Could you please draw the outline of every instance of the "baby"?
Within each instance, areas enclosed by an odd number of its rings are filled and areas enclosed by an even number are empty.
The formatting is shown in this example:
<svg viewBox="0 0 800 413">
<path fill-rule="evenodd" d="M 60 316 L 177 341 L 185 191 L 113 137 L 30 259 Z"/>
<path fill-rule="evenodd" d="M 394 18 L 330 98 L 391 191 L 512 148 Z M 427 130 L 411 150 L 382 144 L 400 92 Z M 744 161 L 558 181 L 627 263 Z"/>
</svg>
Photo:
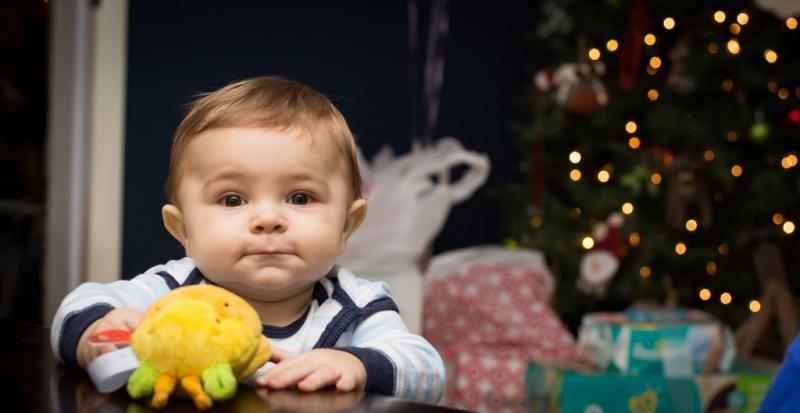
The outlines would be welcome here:
<svg viewBox="0 0 800 413">
<path fill-rule="evenodd" d="M 273 75 L 233 83 L 194 101 L 174 135 L 167 186 L 168 204 L 161 209 L 165 227 L 184 248 L 187 257 L 154 267 L 128 281 L 117 281 L 109 284 L 85 283 L 69 294 L 58 309 L 52 325 L 52 344 L 55 355 L 66 364 L 85 368 L 100 354 L 117 349 L 110 345 L 100 346 L 88 343 L 88 336 L 107 329 L 135 329 L 148 305 L 171 290 L 186 285 L 212 283 L 236 293 L 256 308 L 273 351 L 272 362 L 257 371 L 257 385 L 275 389 L 294 387 L 306 392 L 333 386 L 340 391 L 362 390 L 436 404 L 443 392 L 445 373 L 441 357 L 425 339 L 408 332 L 385 285 L 360 279 L 335 263 L 348 239 L 364 219 L 367 206 L 362 194 L 354 139 L 343 116 L 326 97 L 305 85 Z"/>
</svg>

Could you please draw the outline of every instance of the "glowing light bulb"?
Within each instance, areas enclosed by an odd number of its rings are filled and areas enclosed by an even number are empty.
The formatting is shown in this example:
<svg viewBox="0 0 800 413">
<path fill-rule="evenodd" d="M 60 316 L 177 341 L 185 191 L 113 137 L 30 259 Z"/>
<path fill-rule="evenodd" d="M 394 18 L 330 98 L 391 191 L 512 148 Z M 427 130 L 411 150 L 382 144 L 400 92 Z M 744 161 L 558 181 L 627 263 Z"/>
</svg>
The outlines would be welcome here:
<svg viewBox="0 0 800 413">
<path fill-rule="evenodd" d="M 732 23 L 729 27 L 730 32 L 734 35 L 738 35 L 741 31 L 741 27 L 740 25 L 736 23 Z"/>
<path fill-rule="evenodd" d="M 720 255 L 727 255 L 729 251 L 729 246 L 726 244 L 720 244 L 718 248 L 718 251 Z"/>
<path fill-rule="evenodd" d="M 601 54 L 600 50 L 596 48 L 591 48 L 588 52 L 588 58 L 594 61 L 598 60 L 600 58 Z"/>
<path fill-rule="evenodd" d="M 708 301 L 711 297 L 711 293 L 709 289 L 705 288 L 704 288 L 699 291 L 699 298 L 704 301 Z"/>
<path fill-rule="evenodd" d="M 693 219 L 689 219 L 688 221 L 687 219 L 685 226 L 688 231 L 691 232 L 695 231 L 697 229 L 698 225 L 697 221 Z"/>
<path fill-rule="evenodd" d="M 775 213 L 772 217 L 772 222 L 776 225 L 781 225 L 784 221 L 784 216 L 780 213 Z"/>
<path fill-rule="evenodd" d="M 606 43 L 606 48 L 609 52 L 613 52 L 617 50 L 619 46 L 619 44 L 617 40 L 613 39 L 609 39 Z"/>
<path fill-rule="evenodd" d="M 653 46 L 656 42 L 656 37 L 654 34 L 650 33 L 649 33 L 644 36 L 644 43 L 649 46 Z"/>
<path fill-rule="evenodd" d="M 650 179 L 652 183 L 657 185 L 661 183 L 662 179 L 662 177 L 660 173 L 654 172 L 656 173 L 651 174 L 651 175 Z"/>
<path fill-rule="evenodd" d="M 715 22 L 720 23 L 720 24 L 724 22 L 726 18 L 726 14 L 723 11 L 719 10 L 714 13 L 713 17 L 715 21 Z"/>
<path fill-rule="evenodd" d="M 782 158 L 781 162 L 781 166 L 785 169 L 789 169 L 797 165 L 798 161 L 798 157 L 793 154 L 789 154 Z"/>
<path fill-rule="evenodd" d="M 650 267 L 646 266 L 642 266 L 640 269 L 639 273 L 642 278 L 646 278 L 650 276 L 651 275 L 651 271 Z"/>
<path fill-rule="evenodd" d="M 659 95 L 658 91 L 655 89 L 651 89 L 647 92 L 647 96 L 650 101 L 655 101 L 658 99 Z"/>
<path fill-rule="evenodd" d="M 635 133 L 638 127 L 635 121 L 628 121 L 625 126 L 625 130 L 630 134 L 631 134 Z"/>
<path fill-rule="evenodd" d="M 639 148 L 639 147 L 641 143 L 639 138 L 635 136 L 633 136 L 629 139 L 628 143 L 630 148 L 635 149 Z"/>
<path fill-rule="evenodd" d="M 777 53 L 774 51 L 770 49 L 766 49 L 763 55 L 765 60 L 769 63 L 774 63 L 777 61 L 778 57 Z"/>
<path fill-rule="evenodd" d="M 786 26 L 789 30 L 793 30 L 797 28 L 798 24 L 798 23 L 797 19 L 793 17 L 788 17 L 790 18 L 787 18 L 785 24 Z"/>
<path fill-rule="evenodd" d="M 587 236 L 583 238 L 581 243 L 584 249 L 588 250 L 592 248 L 593 247 L 595 242 L 594 241 L 591 237 Z"/>
<path fill-rule="evenodd" d="M 724 79 L 721 85 L 722 90 L 726 91 L 730 91 L 732 90 L 734 85 L 733 80 L 729 79 Z"/>
<path fill-rule="evenodd" d="M 634 210 L 634 207 L 632 203 L 628 202 L 627 202 L 623 204 L 621 208 L 622 212 L 627 215 L 631 214 Z"/>
<path fill-rule="evenodd" d="M 738 165 L 734 165 L 731 169 L 731 172 L 732 176 L 736 177 L 740 177 L 742 175 L 743 171 L 742 167 Z"/>
<path fill-rule="evenodd" d="M 679 255 L 683 255 L 686 253 L 687 249 L 686 245 L 682 242 L 678 242 L 675 246 L 675 252 Z"/>
<path fill-rule="evenodd" d="M 715 153 L 711 150 L 705 150 L 703 156 L 704 160 L 708 161 L 708 162 L 712 161 L 715 157 Z"/>
<path fill-rule="evenodd" d="M 666 17 L 663 21 L 663 27 L 668 30 L 672 30 L 675 26 L 675 20 L 671 17 Z"/>
<path fill-rule="evenodd" d="M 580 170 L 576 169 L 572 169 L 570 172 L 569 176 L 571 180 L 576 182 L 580 180 L 582 176 L 582 174 Z"/>
<path fill-rule="evenodd" d="M 657 69 L 661 67 L 662 62 L 660 58 L 656 56 L 653 56 L 649 61 L 650 66 L 654 68 L 655 69 Z"/>
<path fill-rule="evenodd" d="M 716 263 L 709 261 L 706 265 L 706 271 L 709 276 L 711 276 L 715 275 L 717 271 L 717 267 Z"/>
<path fill-rule="evenodd" d="M 629 235 L 629 242 L 632 247 L 635 247 L 639 245 L 640 241 L 640 236 L 638 233 L 634 232 Z"/>
<path fill-rule="evenodd" d="M 732 301 L 732 296 L 731 294 L 727 292 L 723 292 L 720 296 L 720 301 L 723 305 L 727 305 L 731 303 Z"/>
<path fill-rule="evenodd" d="M 739 53 L 741 49 L 738 40 L 734 39 L 730 39 L 727 43 L 726 45 L 727 49 L 730 53 L 735 55 Z"/>
<path fill-rule="evenodd" d="M 777 92 L 778 88 L 778 86 L 776 82 L 771 82 L 773 81 L 767 83 L 767 89 L 770 93 L 774 93 Z"/>
<path fill-rule="evenodd" d="M 787 234 L 792 234 L 795 230 L 795 224 L 791 221 L 786 220 L 783 224 L 782 227 L 783 231 Z"/>
<path fill-rule="evenodd" d="M 605 183 L 609 181 L 610 177 L 610 173 L 606 170 L 602 170 L 597 173 L 597 178 L 601 183 Z"/>
<path fill-rule="evenodd" d="M 760 311 L 761 307 L 761 305 L 759 301 L 757 300 L 751 300 L 748 306 L 749 310 L 754 313 L 756 313 Z"/>
<path fill-rule="evenodd" d="M 569 155 L 569 159 L 571 163 L 576 164 L 577 164 L 581 161 L 582 157 L 579 151 L 572 151 Z"/>
<path fill-rule="evenodd" d="M 738 23 L 744 26 L 745 25 L 749 22 L 749 18 L 748 14 L 744 12 L 740 12 L 737 16 L 736 20 L 737 20 Z"/>
</svg>

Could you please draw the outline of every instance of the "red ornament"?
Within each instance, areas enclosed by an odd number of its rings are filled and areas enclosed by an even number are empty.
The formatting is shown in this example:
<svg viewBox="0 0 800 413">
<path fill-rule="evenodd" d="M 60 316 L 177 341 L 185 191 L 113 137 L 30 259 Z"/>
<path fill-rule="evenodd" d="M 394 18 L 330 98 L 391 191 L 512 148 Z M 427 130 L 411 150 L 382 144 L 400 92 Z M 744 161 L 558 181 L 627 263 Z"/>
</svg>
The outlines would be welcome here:
<svg viewBox="0 0 800 413">
<path fill-rule="evenodd" d="M 644 54 L 643 38 L 645 33 L 653 24 L 653 20 L 642 2 L 636 2 L 631 8 L 629 14 L 626 28 L 622 39 L 619 56 L 619 85 L 621 90 L 625 91 L 629 91 L 633 89 L 636 76 Z"/>
<path fill-rule="evenodd" d="M 789 111 L 788 116 L 788 120 L 792 123 L 796 123 L 800 122 L 800 109 L 793 109 Z"/>
</svg>

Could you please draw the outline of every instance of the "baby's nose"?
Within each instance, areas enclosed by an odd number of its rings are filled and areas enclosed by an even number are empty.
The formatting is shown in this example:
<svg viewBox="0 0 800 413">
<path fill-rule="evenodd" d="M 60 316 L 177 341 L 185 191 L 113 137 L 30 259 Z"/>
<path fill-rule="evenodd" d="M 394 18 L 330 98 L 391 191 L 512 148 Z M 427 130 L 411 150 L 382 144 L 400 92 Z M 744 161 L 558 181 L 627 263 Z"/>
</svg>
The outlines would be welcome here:
<svg viewBox="0 0 800 413">
<path fill-rule="evenodd" d="M 251 232 L 256 233 L 284 232 L 287 228 L 287 223 L 284 215 L 279 207 L 269 206 L 259 208 L 256 212 L 255 212 L 250 226 Z"/>
</svg>

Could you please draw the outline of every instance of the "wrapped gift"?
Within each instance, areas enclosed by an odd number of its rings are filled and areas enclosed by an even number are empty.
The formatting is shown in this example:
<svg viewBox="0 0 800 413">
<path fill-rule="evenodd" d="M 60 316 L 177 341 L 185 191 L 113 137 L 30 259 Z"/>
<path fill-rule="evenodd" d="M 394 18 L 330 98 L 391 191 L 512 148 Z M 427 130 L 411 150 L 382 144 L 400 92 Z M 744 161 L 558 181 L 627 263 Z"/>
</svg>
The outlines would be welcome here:
<svg viewBox="0 0 800 413">
<path fill-rule="evenodd" d="M 730 329 L 703 312 L 683 309 L 660 310 L 633 309 L 622 313 L 592 313 L 584 317 L 579 331 L 578 344 L 581 354 L 599 367 L 602 371 L 644 375 L 653 375 L 671 377 L 689 377 L 702 373 L 729 372 L 736 356 L 733 335 Z"/>
<path fill-rule="evenodd" d="M 643 413 L 669 413 L 673 412 L 690 413 L 755 413 L 766 393 L 773 378 L 773 372 L 765 370 L 754 370 L 743 367 L 733 368 L 730 374 L 699 375 L 694 377 L 667 377 L 656 375 L 625 375 L 617 373 L 586 373 L 575 369 L 530 362 L 526 372 L 526 388 L 530 410 L 535 413 L 603 413 L 620 412 Z"/>
<path fill-rule="evenodd" d="M 439 351 L 445 361 L 448 378 L 443 404 L 458 408 L 481 411 L 527 411 L 524 387 L 525 368 L 529 360 L 562 360 L 576 357 L 577 349 L 574 339 L 548 302 L 554 288 L 553 278 L 545 264 L 544 256 L 537 251 L 523 249 L 511 250 L 495 246 L 480 246 L 444 253 L 433 258 L 426 274 L 424 335 Z"/>
</svg>

